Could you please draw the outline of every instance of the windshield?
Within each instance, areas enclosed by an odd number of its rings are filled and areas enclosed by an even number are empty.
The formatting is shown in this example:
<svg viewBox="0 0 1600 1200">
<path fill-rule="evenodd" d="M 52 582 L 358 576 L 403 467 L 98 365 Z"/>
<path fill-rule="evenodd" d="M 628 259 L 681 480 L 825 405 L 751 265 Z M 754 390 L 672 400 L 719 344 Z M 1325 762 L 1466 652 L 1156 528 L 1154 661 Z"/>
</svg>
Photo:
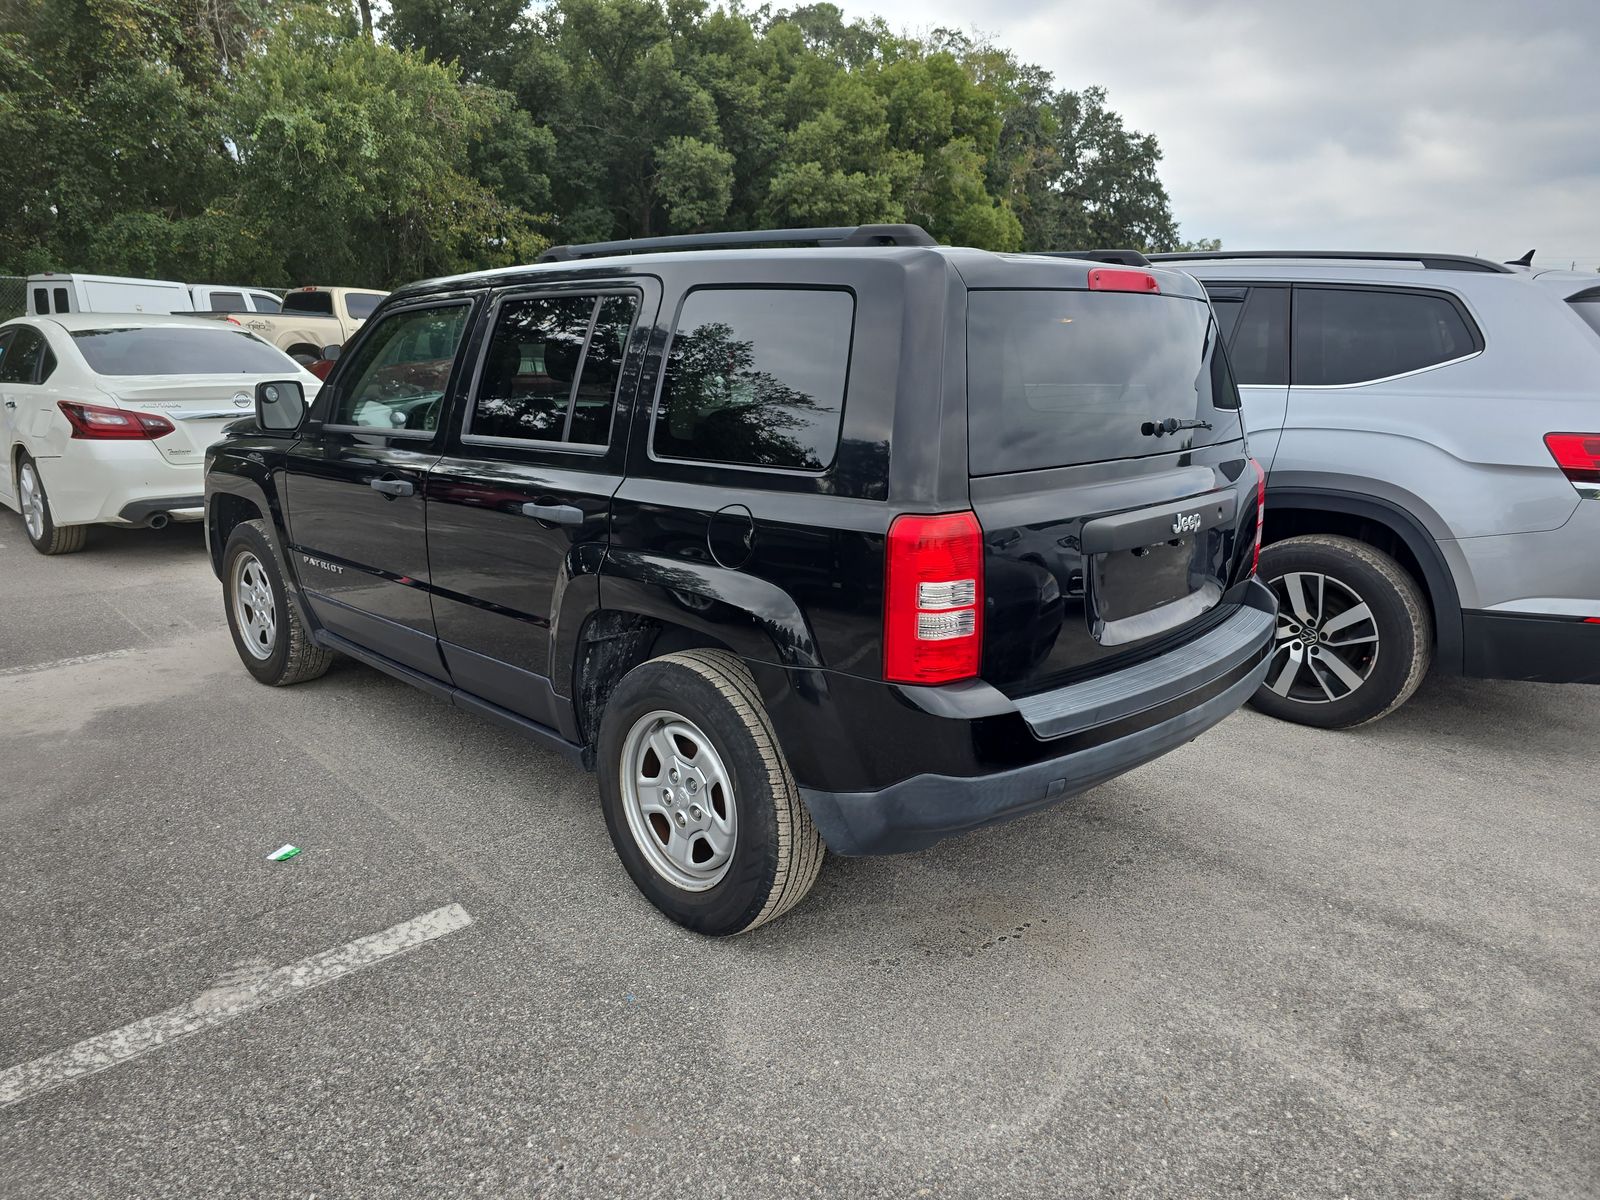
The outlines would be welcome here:
<svg viewBox="0 0 1600 1200">
<path fill-rule="evenodd" d="M 1164 453 L 1241 437 L 1238 395 L 1208 305 L 1203 301 L 1126 292 L 1047 290 L 977 290 L 970 293 L 968 323 L 969 462 L 972 475 L 997 474 Z M 1177 427 L 1155 437 L 1157 425 Z"/>
<path fill-rule="evenodd" d="M 134 376 L 293 373 L 298 369 L 285 354 L 246 332 L 220 326 L 215 331 L 196 327 L 150 327 L 85 330 L 72 333 L 73 341 L 93 371 L 101 375 Z"/>
</svg>

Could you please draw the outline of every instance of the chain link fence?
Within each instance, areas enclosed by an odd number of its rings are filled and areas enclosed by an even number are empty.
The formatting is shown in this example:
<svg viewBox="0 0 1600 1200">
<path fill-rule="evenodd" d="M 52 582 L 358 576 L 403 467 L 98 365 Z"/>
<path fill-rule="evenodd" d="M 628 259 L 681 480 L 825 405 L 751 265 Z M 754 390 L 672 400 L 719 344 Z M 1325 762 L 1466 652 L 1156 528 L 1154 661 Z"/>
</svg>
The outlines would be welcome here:
<svg viewBox="0 0 1600 1200">
<path fill-rule="evenodd" d="M 26 309 L 26 277 L 0 275 L 0 321 L 4 321 L 23 314 Z"/>
</svg>

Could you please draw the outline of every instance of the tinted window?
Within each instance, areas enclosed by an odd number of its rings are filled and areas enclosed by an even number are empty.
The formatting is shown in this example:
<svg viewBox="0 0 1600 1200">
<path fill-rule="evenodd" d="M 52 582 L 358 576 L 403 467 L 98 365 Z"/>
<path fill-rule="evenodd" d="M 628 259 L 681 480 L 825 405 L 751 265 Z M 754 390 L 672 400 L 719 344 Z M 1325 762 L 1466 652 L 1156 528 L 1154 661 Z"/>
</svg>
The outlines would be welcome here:
<svg viewBox="0 0 1600 1200">
<path fill-rule="evenodd" d="M 9 347 L 0 363 L 0 382 L 30 384 L 35 381 L 35 375 L 42 357 L 48 350 L 43 336 L 34 329 L 26 326 L 18 326 Z"/>
<path fill-rule="evenodd" d="M 74 343 L 94 372 L 103 375 L 190 375 L 246 373 L 293 373 L 293 363 L 281 352 L 245 331 L 230 329 L 220 320 L 216 330 L 179 326 L 84 330 L 72 333 Z"/>
<path fill-rule="evenodd" d="M 37 313 L 45 314 L 50 312 L 48 289 L 42 288 L 37 288 L 33 290 L 34 306 Z"/>
<path fill-rule="evenodd" d="M 1580 297 L 1569 302 L 1575 311 L 1591 328 L 1600 334 L 1600 295 Z"/>
<path fill-rule="evenodd" d="M 1195 300 L 1122 292 L 977 290 L 968 295 L 968 425 L 970 470 L 978 476 L 1163 453 L 1239 437 L 1238 399 L 1208 306 Z M 1144 433 L 1144 426 L 1169 419 L 1206 421 L 1211 428 L 1186 429 L 1160 438 Z"/>
<path fill-rule="evenodd" d="M 384 294 L 372 293 L 350 293 L 345 296 L 345 305 L 350 319 L 364 320 L 371 315 L 383 298 Z"/>
<path fill-rule="evenodd" d="M 390 431 L 399 430 L 434 431 L 437 427 L 445 389 L 471 309 L 465 304 L 403 310 L 384 319 L 360 342 L 329 423 Z"/>
<path fill-rule="evenodd" d="M 828 290 L 710 289 L 692 292 L 683 303 L 670 347 L 654 425 L 653 448 L 659 456 L 820 471 L 832 462 L 839 436 L 853 327 L 854 301 L 848 292 Z"/>
<path fill-rule="evenodd" d="M 277 313 L 281 311 L 282 306 L 280 301 L 274 297 L 259 293 L 251 293 L 255 311 L 263 313 Z"/>
<path fill-rule="evenodd" d="M 8 368 L 8 357 L 12 340 L 18 327 L 0 331 L 0 382 L 5 379 Z"/>
<path fill-rule="evenodd" d="M 313 291 L 295 291 L 287 294 L 282 301 L 282 312 L 299 312 L 329 315 L 333 314 L 332 296 L 329 292 Z"/>
<path fill-rule="evenodd" d="M 475 435 L 601 445 L 609 440 L 614 401 L 623 355 L 637 303 L 632 295 L 531 297 L 508 301 L 500 308 L 467 432 Z M 592 323 L 594 334 L 584 349 Z"/>
<path fill-rule="evenodd" d="M 1230 341 L 1243 309 L 1246 294 L 1242 289 L 1235 294 L 1223 295 L 1212 292 L 1211 297 L 1214 312 L 1219 326 L 1220 334 L 1225 344 Z"/>
<path fill-rule="evenodd" d="M 70 307 L 68 290 L 63 287 L 58 287 L 54 289 L 55 312 L 67 312 Z"/>
<path fill-rule="evenodd" d="M 246 310 L 245 300 L 242 293 L 234 291 L 213 291 L 211 295 L 211 308 L 220 311 L 237 312 Z"/>
<path fill-rule="evenodd" d="M 37 381 L 42 384 L 50 377 L 57 365 L 57 358 L 47 343 L 44 348 Z"/>
<path fill-rule="evenodd" d="M 1226 335 L 1231 365 L 1239 384 L 1283 385 L 1288 383 L 1288 344 L 1289 290 L 1285 288 L 1252 288 L 1232 333 Z"/>
<path fill-rule="evenodd" d="M 1445 296 L 1372 289 L 1296 288 L 1294 304 L 1294 384 L 1308 386 L 1349 384 L 1386 378 L 1456 359 L 1474 352 L 1479 347 L 1461 311 Z"/>
</svg>

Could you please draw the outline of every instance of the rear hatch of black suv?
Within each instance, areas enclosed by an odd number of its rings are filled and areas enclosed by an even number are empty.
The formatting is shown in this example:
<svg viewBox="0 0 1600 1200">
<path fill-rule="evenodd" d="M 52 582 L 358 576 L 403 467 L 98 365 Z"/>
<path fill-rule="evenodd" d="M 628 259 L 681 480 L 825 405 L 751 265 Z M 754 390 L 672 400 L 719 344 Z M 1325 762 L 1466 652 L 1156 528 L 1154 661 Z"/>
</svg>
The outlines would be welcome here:
<svg viewBox="0 0 1600 1200">
<path fill-rule="evenodd" d="M 1236 611 L 1253 567 L 1261 478 L 1245 447 L 1239 399 L 1205 294 L 1192 279 L 1176 272 L 1060 263 L 1063 285 L 969 289 L 967 308 L 968 446 L 971 502 L 982 536 L 981 678 L 1017 698 L 1137 664 L 1200 637 Z"/>
</svg>

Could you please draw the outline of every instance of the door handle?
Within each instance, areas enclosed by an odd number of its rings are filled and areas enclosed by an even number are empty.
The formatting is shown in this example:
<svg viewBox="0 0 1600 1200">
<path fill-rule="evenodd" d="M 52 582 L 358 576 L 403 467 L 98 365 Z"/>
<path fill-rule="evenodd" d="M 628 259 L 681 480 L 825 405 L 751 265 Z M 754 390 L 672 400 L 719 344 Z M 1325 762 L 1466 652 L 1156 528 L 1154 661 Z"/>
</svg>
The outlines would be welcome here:
<svg viewBox="0 0 1600 1200">
<path fill-rule="evenodd" d="M 410 496 L 414 494 L 414 486 L 412 482 L 405 480 L 383 479 L 372 479 L 369 484 L 373 489 L 390 497 L 399 497 Z"/>
<path fill-rule="evenodd" d="M 523 503 L 520 508 L 523 515 L 547 522 L 566 525 L 581 525 L 585 519 L 582 509 L 574 505 L 556 504 Z"/>
</svg>

